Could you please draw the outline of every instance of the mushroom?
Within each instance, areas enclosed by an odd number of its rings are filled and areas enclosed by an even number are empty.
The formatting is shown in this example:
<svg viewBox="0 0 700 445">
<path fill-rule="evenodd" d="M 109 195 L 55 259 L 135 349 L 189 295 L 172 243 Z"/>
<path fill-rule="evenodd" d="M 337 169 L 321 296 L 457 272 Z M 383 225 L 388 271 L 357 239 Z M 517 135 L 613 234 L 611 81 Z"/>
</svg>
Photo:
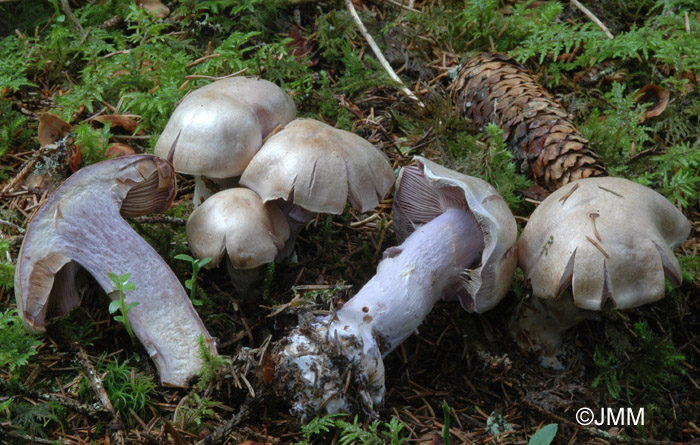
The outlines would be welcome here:
<svg viewBox="0 0 700 445">
<path fill-rule="evenodd" d="M 254 191 L 244 188 L 233 188 L 217 192 L 194 210 L 187 222 L 187 237 L 191 252 L 198 258 L 212 257 L 211 267 L 217 267 L 227 251 L 228 257 L 229 274 L 235 275 L 234 284 L 240 293 L 245 293 L 258 276 L 257 266 L 272 262 L 284 246 L 289 234 L 289 226 L 284 215 L 274 202 L 263 203 L 261 199 Z"/>
<path fill-rule="evenodd" d="M 129 310 L 128 317 L 133 330 L 158 368 L 162 383 L 169 386 L 185 386 L 202 366 L 198 342 L 201 336 L 213 354 L 217 354 L 213 341 L 192 305 L 180 282 L 157 252 L 131 228 L 123 218 L 165 211 L 171 204 L 175 195 L 175 176 L 170 164 L 154 155 L 130 155 L 107 160 L 81 169 L 64 182 L 38 211 L 28 226 L 18 259 L 15 276 L 15 291 L 18 308 L 28 329 L 35 332 L 44 332 L 47 319 L 64 315 L 81 303 L 74 277 L 80 267 L 86 268 L 113 301 L 119 297 L 115 284 L 108 277 L 109 272 L 119 275 L 129 273 L 136 290 L 126 293 L 127 304 L 134 302 L 141 303 Z"/>
<path fill-rule="evenodd" d="M 562 335 L 569 328 L 594 312 L 609 308 L 628 309 L 659 300 L 664 296 L 665 276 L 675 287 L 682 282 L 681 268 L 672 250 L 689 236 L 690 225 L 684 215 L 663 196 L 649 188 L 622 178 L 602 177 L 577 180 L 559 189 L 542 202 L 531 216 L 518 242 L 519 263 L 533 287 L 533 298 L 523 300 L 516 311 L 512 326 L 515 338 L 523 349 L 541 353 L 541 365 L 563 369 L 561 358 Z"/>
<path fill-rule="evenodd" d="M 373 145 L 358 135 L 335 128 L 313 119 L 295 119 L 269 138 L 253 158 L 241 177 L 240 183 L 256 192 L 264 202 L 279 200 L 280 206 L 288 217 L 291 231 L 287 252 L 291 251 L 295 236 L 316 213 L 341 214 L 348 200 L 356 210 L 363 212 L 377 206 L 394 181 L 393 171 L 385 155 Z"/>
<path fill-rule="evenodd" d="M 450 294 L 473 295 L 473 301 L 467 305 L 471 311 L 485 310 L 496 304 L 507 290 L 515 267 L 516 223 L 507 206 L 494 189 L 484 181 L 459 174 L 419 157 L 416 167 L 405 167 L 399 177 L 394 205 L 395 212 L 404 222 L 401 229 L 406 237 L 399 246 L 387 249 L 374 277 L 352 298 L 334 313 L 300 325 L 274 347 L 272 355 L 275 366 L 275 390 L 292 403 L 292 412 L 304 418 L 323 412 L 331 413 L 361 409 L 370 415 L 382 401 L 385 393 L 385 372 L 382 359 L 412 334 L 439 299 Z M 495 284 L 490 280 L 503 280 Z"/>
<path fill-rule="evenodd" d="M 216 81 L 192 92 L 184 98 L 174 111 L 155 147 L 155 154 L 172 161 L 177 172 L 195 175 L 194 203 L 196 207 L 211 195 L 215 188 L 228 188 L 235 185 L 235 178 L 241 174 L 260 147 L 264 138 L 279 125 L 283 125 L 292 120 L 296 112 L 294 100 L 277 86 L 269 81 L 247 77 L 233 77 Z"/>
</svg>

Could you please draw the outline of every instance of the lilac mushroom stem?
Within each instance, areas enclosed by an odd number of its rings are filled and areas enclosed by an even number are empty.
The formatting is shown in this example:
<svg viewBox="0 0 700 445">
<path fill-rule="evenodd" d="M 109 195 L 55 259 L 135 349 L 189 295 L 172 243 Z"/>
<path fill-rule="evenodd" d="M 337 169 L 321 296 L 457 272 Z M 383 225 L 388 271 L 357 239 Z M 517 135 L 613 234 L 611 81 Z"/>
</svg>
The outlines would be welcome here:
<svg viewBox="0 0 700 445">
<path fill-rule="evenodd" d="M 358 407 L 371 414 L 382 401 L 385 391 L 385 375 L 382 359 L 416 331 L 423 320 L 444 293 L 464 284 L 464 270 L 477 264 L 484 248 L 484 238 L 480 227 L 471 213 L 458 209 L 449 209 L 416 230 L 400 246 L 387 249 L 374 277 L 349 301 L 333 315 L 316 318 L 309 326 L 300 326 L 274 348 L 276 390 L 293 404 L 292 411 L 305 419 L 318 413 L 352 412 Z"/>
</svg>

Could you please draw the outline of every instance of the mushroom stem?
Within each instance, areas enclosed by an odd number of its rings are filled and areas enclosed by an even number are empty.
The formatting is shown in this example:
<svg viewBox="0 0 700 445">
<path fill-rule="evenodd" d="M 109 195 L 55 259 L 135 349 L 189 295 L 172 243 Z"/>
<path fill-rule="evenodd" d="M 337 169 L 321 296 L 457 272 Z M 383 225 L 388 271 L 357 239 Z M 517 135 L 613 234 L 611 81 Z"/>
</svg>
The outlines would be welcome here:
<svg viewBox="0 0 700 445">
<path fill-rule="evenodd" d="M 304 418 L 323 412 L 354 411 L 357 407 L 372 415 L 376 406 L 381 403 L 385 392 L 383 358 L 413 333 L 443 294 L 464 285 L 464 270 L 477 264 L 483 249 L 483 235 L 478 223 L 470 213 L 459 209 L 449 209 L 411 234 L 400 246 L 387 249 L 374 277 L 349 301 L 333 315 L 320 317 L 307 326 L 301 325 L 295 329 L 274 348 L 273 353 L 276 369 L 276 390 L 293 404 L 292 412 Z"/>
<path fill-rule="evenodd" d="M 193 200 L 194 208 L 196 208 L 200 205 L 207 199 L 219 191 L 233 188 L 238 186 L 238 176 L 230 178 L 222 178 L 220 179 L 207 177 L 200 175 L 194 175 L 195 185 L 193 196 Z"/>
<path fill-rule="evenodd" d="M 139 302 L 128 313 L 129 321 L 135 333 L 157 366 L 163 385 L 186 386 L 189 380 L 196 375 L 202 365 L 199 349 L 199 338 L 203 336 L 213 355 L 217 352 L 210 336 L 178 279 L 157 252 L 131 228 L 123 218 L 163 211 L 169 207 L 175 195 L 175 181 L 173 169 L 166 161 L 151 155 L 135 155 L 116 158 L 94 164 L 79 171 L 66 181 L 37 213 L 28 228 L 19 257 L 15 275 L 15 291 L 19 308 L 27 327 L 35 331 L 44 331 L 46 319 L 64 315 L 80 303 L 74 277 L 80 266 L 86 269 L 113 300 L 119 297 L 115 284 L 108 277 L 109 272 L 118 275 L 131 273 L 130 281 L 136 289 L 125 294 L 126 303 Z"/>
<path fill-rule="evenodd" d="M 574 305 L 570 294 L 555 300 L 549 300 L 538 298 L 523 299 L 519 303 L 510 321 L 510 329 L 513 336 L 521 350 L 532 353 L 539 357 L 540 366 L 557 370 L 566 370 L 567 352 L 563 342 L 564 334 L 571 328 L 583 321 L 595 317 L 594 312 L 578 308 Z"/>
</svg>

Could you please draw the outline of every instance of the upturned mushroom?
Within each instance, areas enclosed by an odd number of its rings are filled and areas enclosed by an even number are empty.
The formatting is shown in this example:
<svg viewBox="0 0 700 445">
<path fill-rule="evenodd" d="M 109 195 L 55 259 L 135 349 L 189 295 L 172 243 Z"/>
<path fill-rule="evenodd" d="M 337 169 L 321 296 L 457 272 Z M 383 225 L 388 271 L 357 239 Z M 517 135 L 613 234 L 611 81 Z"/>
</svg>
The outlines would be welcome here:
<svg viewBox="0 0 700 445">
<path fill-rule="evenodd" d="M 268 81 L 249 77 L 233 77 L 216 81 L 188 94 L 176 108 L 169 120 L 155 147 L 155 155 L 171 160 L 177 172 L 195 175 L 194 203 L 196 207 L 219 188 L 224 189 L 235 185 L 235 178 L 240 176 L 256 152 L 260 149 L 262 142 L 277 126 L 286 124 L 294 118 L 296 109 L 292 98 L 276 85 Z"/>
<path fill-rule="evenodd" d="M 83 168 L 67 179 L 38 211 L 28 226 L 18 259 L 15 277 L 15 293 L 18 307 L 27 328 L 35 332 L 43 332 L 48 319 L 65 315 L 81 303 L 74 276 L 81 267 L 86 269 L 113 300 L 119 297 L 115 285 L 108 277 L 109 272 L 118 275 L 131 273 L 130 281 L 137 288 L 125 295 L 127 303 L 138 302 L 127 314 L 134 332 L 156 364 L 163 384 L 170 386 L 186 386 L 202 366 L 198 341 L 202 336 L 212 353 L 216 354 L 214 343 L 176 276 L 153 248 L 133 230 L 123 217 L 132 217 L 167 210 L 175 196 L 175 175 L 169 162 L 152 155 L 133 155 L 115 158 Z"/>
<path fill-rule="evenodd" d="M 256 192 L 266 202 L 277 200 L 288 218 L 291 231 L 289 246 L 293 243 L 296 235 L 316 213 L 341 214 L 348 200 L 358 211 L 364 212 L 377 206 L 394 181 L 393 170 L 385 155 L 369 142 L 353 133 L 335 128 L 313 119 L 295 119 L 269 138 L 253 158 L 241 177 L 240 183 Z"/>
<path fill-rule="evenodd" d="M 663 196 L 649 188 L 622 178 L 603 177 L 578 180 L 558 189 L 542 202 L 532 214 L 518 242 L 519 262 L 532 286 L 534 296 L 521 302 L 512 323 L 515 338 L 523 349 L 539 353 L 542 365 L 562 369 L 562 335 L 569 328 L 598 311 L 609 308 L 628 309 L 656 301 L 664 297 L 665 277 L 674 286 L 682 282 L 681 268 L 672 250 L 686 239 L 690 231 L 690 224 L 681 212 Z"/>
<path fill-rule="evenodd" d="M 274 202 L 263 203 L 261 199 L 254 191 L 244 188 L 233 188 L 217 192 L 194 210 L 187 222 L 187 237 L 190 250 L 196 258 L 212 257 L 211 267 L 217 267 L 227 253 L 226 263 L 230 274 L 234 277 L 233 282 L 240 293 L 246 293 L 258 276 L 257 269 L 261 265 L 273 262 L 279 253 L 283 250 L 285 243 L 289 236 L 289 226 L 283 213 Z"/>
<path fill-rule="evenodd" d="M 382 401 L 385 393 L 385 374 L 383 358 L 414 333 L 437 301 L 442 297 L 457 294 L 469 310 L 480 312 L 494 306 L 506 292 L 513 274 L 517 257 L 515 253 L 516 227 L 514 218 L 498 193 L 486 182 L 451 171 L 423 158 L 417 158 L 417 166 L 404 168 L 399 177 L 395 199 L 395 212 L 401 213 L 404 241 L 398 246 L 387 249 L 374 277 L 351 299 L 336 312 L 297 327 L 274 347 L 272 355 L 275 366 L 275 390 L 292 403 L 292 412 L 304 419 L 319 413 L 352 412 L 360 409 L 371 415 Z"/>
</svg>

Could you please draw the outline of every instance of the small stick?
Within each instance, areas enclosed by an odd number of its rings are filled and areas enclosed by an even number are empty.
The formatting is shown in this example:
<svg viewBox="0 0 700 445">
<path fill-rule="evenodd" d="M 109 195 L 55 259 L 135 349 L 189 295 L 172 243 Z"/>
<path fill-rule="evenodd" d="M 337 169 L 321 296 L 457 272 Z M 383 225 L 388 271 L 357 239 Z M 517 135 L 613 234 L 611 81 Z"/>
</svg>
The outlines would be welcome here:
<svg viewBox="0 0 700 445">
<path fill-rule="evenodd" d="M 380 64 L 394 81 L 400 85 L 399 89 L 411 99 L 415 101 L 420 107 L 426 107 L 415 94 L 409 89 L 405 85 L 398 76 L 383 55 L 376 43 L 367 30 L 360 18 L 351 0 L 345 0 L 346 6 L 360 32 L 367 42 L 377 58 Z"/>
<path fill-rule="evenodd" d="M 605 33 L 608 38 L 612 40 L 614 36 L 604 24 L 589 10 L 582 4 L 577 0 L 571 0 L 571 3 L 582 12 Z"/>
<path fill-rule="evenodd" d="M 89 382 L 99 401 L 103 408 L 107 410 L 111 415 L 113 419 L 113 424 L 115 428 L 113 431 L 113 436 L 114 443 L 121 445 L 125 445 L 126 441 L 124 433 L 124 426 L 119 415 L 115 410 L 103 385 L 101 378 L 92 364 L 87 354 L 83 348 L 76 343 L 74 347 L 77 353 L 77 357 L 85 371 Z"/>
<path fill-rule="evenodd" d="M 64 13 L 68 18 L 77 28 L 80 32 L 83 37 L 86 36 L 86 33 L 73 13 L 67 0 L 61 0 L 62 9 Z"/>
<path fill-rule="evenodd" d="M 224 424 L 216 428 L 213 432 L 197 443 L 197 445 L 219 444 L 224 442 L 228 437 L 234 428 L 244 420 L 247 418 L 250 412 L 253 401 L 252 397 L 247 397 L 245 401 L 241 405 L 238 413 L 230 419 Z"/>
</svg>

